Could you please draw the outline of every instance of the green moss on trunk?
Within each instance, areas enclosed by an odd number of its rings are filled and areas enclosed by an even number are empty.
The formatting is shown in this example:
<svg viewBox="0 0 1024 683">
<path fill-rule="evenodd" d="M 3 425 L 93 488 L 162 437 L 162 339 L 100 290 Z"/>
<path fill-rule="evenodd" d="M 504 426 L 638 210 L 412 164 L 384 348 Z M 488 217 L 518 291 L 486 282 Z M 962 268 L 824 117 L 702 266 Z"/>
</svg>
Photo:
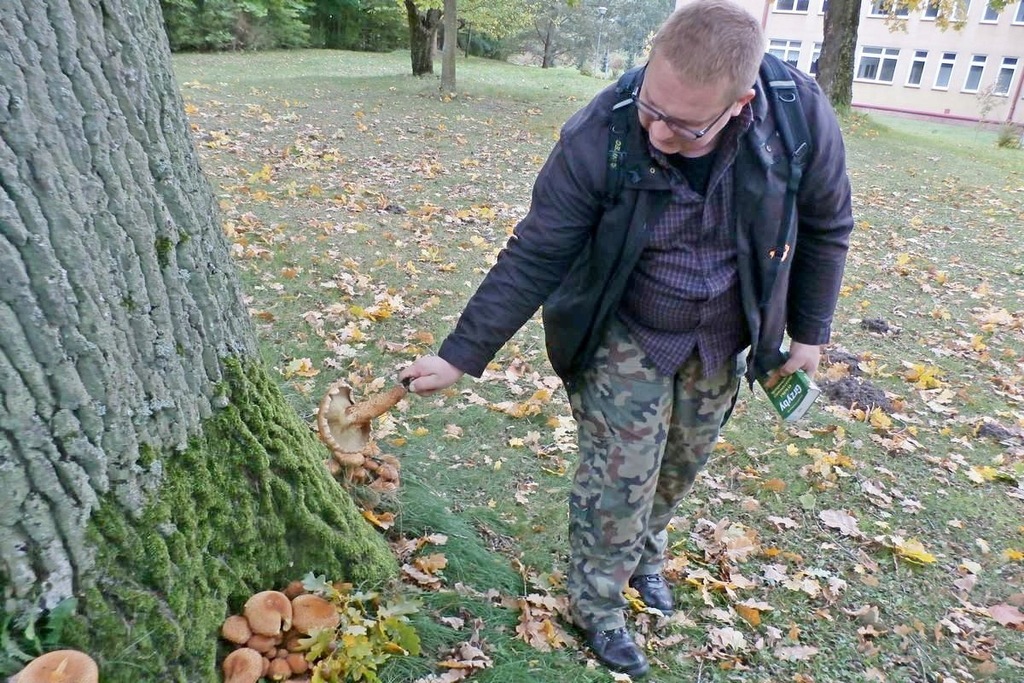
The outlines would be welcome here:
<svg viewBox="0 0 1024 683">
<path fill-rule="evenodd" d="M 163 464 L 164 486 L 137 518 L 111 497 L 93 517 L 90 535 L 99 555 L 95 584 L 82 594 L 80 617 L 64 633 L 69 645 L 87 651 L 98 660 L 104 683 L 151 681 L 220 681 L 217 661 L 219 628 L 226 615 L 238 612 L 246 599 L 256 591 L 278 587 L 310 571 L 374 588 L 396 574 L 396 564 L 386 545 L 324 468 L 325 449 L 289 406 L 261 364 L 228 363 L 227 406 L 205 423 L 203 432 L 185 452 L 141 455 Z"/>
</svg>

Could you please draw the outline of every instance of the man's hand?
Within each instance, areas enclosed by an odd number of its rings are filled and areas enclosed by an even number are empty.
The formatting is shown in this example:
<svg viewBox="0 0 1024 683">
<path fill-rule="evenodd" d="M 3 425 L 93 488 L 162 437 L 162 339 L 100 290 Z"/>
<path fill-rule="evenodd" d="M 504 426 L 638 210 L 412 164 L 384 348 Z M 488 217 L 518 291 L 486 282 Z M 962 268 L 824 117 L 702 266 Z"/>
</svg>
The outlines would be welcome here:
<svg viewBox="0 0 1024 683">
<path fill-rule="evenodd" d="M 786 363 L 781 366 L 780 373 L 784 377 L 802 369 L 813 379 L 817 371 L 820 362 L 821 352 L 821 347 L 818 345 L 810 345 L 792 341 L 789 350 L 789 357 Z"/>
<path fill-rule="evenodd" d="M 416 394 L 424 396 L 433 394 L 454 384 L 464 375 L 463 371 L 437 356 L 423 356 L 399 373 L 399 380 L 410 380 L 407 386 L 410 391 Z"/>
<path fill-rule="evenodd" d="M 797 371 L 802 369 L 813 379 L 819 366 L 821 353 L 821 346 L 804 344 L 795 341 L 791 341 L 788 361 L 773 372 L 765 383 L 765 388 L 771 388 L 782 377 L 790 375 Z"/>
</svg>

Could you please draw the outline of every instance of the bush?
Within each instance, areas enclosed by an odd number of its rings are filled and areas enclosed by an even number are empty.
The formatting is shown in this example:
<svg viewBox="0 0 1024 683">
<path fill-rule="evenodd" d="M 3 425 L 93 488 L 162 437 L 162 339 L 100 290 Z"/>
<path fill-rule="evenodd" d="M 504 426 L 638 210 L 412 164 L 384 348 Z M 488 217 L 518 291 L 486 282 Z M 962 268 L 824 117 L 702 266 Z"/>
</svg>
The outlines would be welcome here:
<svg viewBox="0 0 1024 683">
<path fill-rule="evenodd" d="M 998 131 L 996 145 L 1001 148 L 1021 149 L 1024 141 L 1024 127 L 1022 127 L 1010 122 L 1006 122 L 1000 126 Z"/>
</svg>

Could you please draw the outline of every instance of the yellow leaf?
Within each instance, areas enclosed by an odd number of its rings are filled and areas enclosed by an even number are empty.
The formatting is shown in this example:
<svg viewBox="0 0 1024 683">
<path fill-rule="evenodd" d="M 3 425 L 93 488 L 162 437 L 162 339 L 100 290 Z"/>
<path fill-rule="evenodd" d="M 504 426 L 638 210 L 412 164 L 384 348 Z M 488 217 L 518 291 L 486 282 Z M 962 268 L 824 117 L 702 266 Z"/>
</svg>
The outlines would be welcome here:
<svg viewBox="0 0 1024 683">
<path fill-rule="evenodd" d="M 782 492 L 787 486 L 785 481 L 777 478 L 773 478 L 765 481 L 762 485 L 766 489 L 773 492 L 778 493 Z"/>
<path fill-rule="evenodd" d="M 754 608 L 740 604 L 735 604 L 734 608 L 739 615 L 753 627 L 757 627 L 761 622 L 760 611 Z"/>
<path fill-rule="evenodd" d="M 892 427 L 893 423 L 891 419 L 879 408 L 875 407 L 870 414 L 870 424 L 877 429 L 888 429 Z"/>
<path fill-rule="evenodd" d="M 800 449 L 794 444 L 788 444 L 786 450 L 787 454 L 791 456 L 796 456 L 800 454 Z"/>
<path fill-rule="evenodd" d="M 309 358 L 301 358 L 293 360 L 285 366 L 282 372 L 285 378 L 289 378 L 293 376 L 309 377 L 313 377 L 319 374 L 319 370 L 314 368 Z"/>
<path fill-rule="evenodd" d="M 1024 561 L 1024 553 L 1018 550 L 1012 549 L 1008 549 L 1004 551 L 1004 554 L 1009 561 Z"/>
<path fill-rule="evenodd" d="M 415 566 L 425 573 L 433 574 L 446 567 L 448 562 L 446 556 L 442 553 L 435 553 L 433 554 L 414 558 L 413 562 Z"/>
<path fill-rule="evenodd" d="M 383 530 L 387 530 L 393 526 L 395 521 L 395 517 L 394 513 L 386 512 L 379 515 L 371 510 L 363 510 L 361 515 L 372 524 Z"/>
<path fill-rule="evenodd" d="M 933 555 L 926 551 L 922 543 L 915 539 L 902 539 L 897 537 L 893 537 L 894 544 L 893 548 L 899 555 L 912 562 L 923 564 L 932 563 L 937 560 Z"/>
<path fill-rule="evenodd" d="M 419 437 L 425 436 L 429 434 L 429 430 L 424 427 L 419 427 L 412 431 L 412 435 Z"/>
</svg>

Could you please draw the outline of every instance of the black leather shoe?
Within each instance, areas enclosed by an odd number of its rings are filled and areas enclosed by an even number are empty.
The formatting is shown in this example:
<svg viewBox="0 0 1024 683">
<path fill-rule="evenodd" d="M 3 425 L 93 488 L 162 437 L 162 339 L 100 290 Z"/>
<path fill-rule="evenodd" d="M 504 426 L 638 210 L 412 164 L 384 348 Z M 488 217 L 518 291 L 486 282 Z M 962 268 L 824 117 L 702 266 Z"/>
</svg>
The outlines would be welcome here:
<svg viewBox="0 0 1024 683">
<path fill-rule="evenodd" d="M 651 574 L 647 575 L 638 575 L 631 578 L 627 583 L 638 592 L 645 605 L 659 610 L 667 617 L 674 613 L 674 601 L 670 587 L 661 574 Z"/>
<path fill-rule="evenodd" d="M 649 670 L 649 664 L 646 658 L 625 627 L 600 631 L 587 631 L 587 642 L 590 648 L 604 665 L 613 671 L 627 674 L 631 677 L 637 678 L 646 675 Z"/>
</svg>

